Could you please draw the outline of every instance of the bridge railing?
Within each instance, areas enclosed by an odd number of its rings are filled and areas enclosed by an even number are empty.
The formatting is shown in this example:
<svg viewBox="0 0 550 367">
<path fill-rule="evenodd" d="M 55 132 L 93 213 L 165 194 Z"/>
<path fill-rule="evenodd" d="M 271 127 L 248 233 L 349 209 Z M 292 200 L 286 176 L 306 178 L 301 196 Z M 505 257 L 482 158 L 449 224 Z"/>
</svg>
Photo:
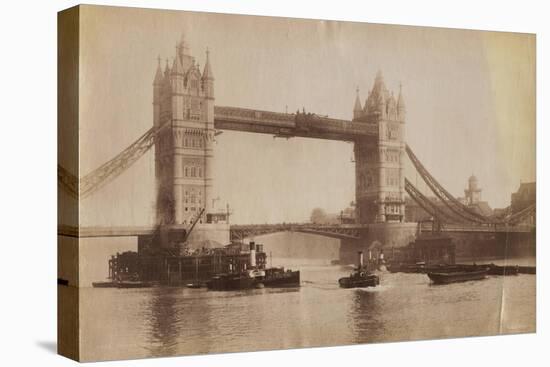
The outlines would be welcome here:
<svg viewBox="0 0 550 367">
<path fill-rule="evenodd" d="M 507 232 L 511 233 L 516 232 L 529 232 L 533 231 L 535 227 L 530 225 L 517 225 L 495 224 L 482 224 L 476 225 L 454 224 L 444 224 L 441 229 L 444 232 L 484 232 L 488 233 L 495 232 Z M 432 232 L 432 223 L 422 223 L 421 228 L 422 232 Z"/>
</svg>

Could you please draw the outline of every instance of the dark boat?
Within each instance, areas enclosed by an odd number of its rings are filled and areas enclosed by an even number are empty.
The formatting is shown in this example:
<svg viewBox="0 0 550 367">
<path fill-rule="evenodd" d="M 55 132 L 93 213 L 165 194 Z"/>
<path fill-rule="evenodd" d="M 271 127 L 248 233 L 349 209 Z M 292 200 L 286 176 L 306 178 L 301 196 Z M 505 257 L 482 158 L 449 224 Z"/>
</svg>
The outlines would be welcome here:
<svg viewBox="0 0 550 367">
<path fill-rule="evenodd" d="M 499 275 L 503 276 L 510 275 L 518 275 L 519 271 L 519 266 L 515 265 L 501 266 L 493 264 L 489 264 L 488 267 L 489 271 L 488 272 L 489 275 Z"/>
<path fill-rule="evenodd" d="M 359 261 L 358 262 L 358 267 L 353 270 L 349 277 L 343 277 L 338 280 L 340 288 L 354 288 L 375 287 L 380 284 L 379 277 L 369 272 L 366 268 L 363 263 L 363 254 L 361 250 L 358 254 Z"/>
<path fill-rule="evenodd" d="M 379 277 L 373 274 L 369 274 L 363 271 L 355 271 L 348 277 L 344 277 L 339 279 L 339 283 L 340 287 L 345 288 L 355 288 L 372 287 L 376 287 L 379 283 Z"/>
<path fill-rule="evenodd" d="M 283 267 L 279 268 L 263 268 L 263 266 L 256 267 L 256 246 L 254 242 L 250 242 L 250 269 L 242 272 L 229 272 L 216 275 L 206 282 L 206 286 L 211 290 L 237 290 L 268 287 L 288 287 L 300 285 L 300 271 L 285 270 Z"/>
<path fill-rule="evenodd" d="M 147 288 L 153 286 L 153 282 L 138 281 L 126 280 L 122 280 L 120 281 L 115 281 L 97 282 L 93 282 L 92 285 L 95 288 Z"/>
<path fill-rule="evenodd" d="M 256 284 L 256 280 L 253 276 L 249 276 L 246 274 L 220 274 L 213 277 L 208 281 L 206 283 L 207 288 L 210 290 L 224 291 L 231 290 L 238 290 L 249 289 L 254 288 Z"/>
<path fill-rule="evenodd" d="M 256 282 L 262 284 L 266 287 L 285 287 L 300 286 L 300 271 L 285 270 L 282 266 L 281 268 L 269 268 L 264 270 L 265 275 L 256 277 Z"/>
<path fill-rule="evenodd" d="M 447 284 L 456 282 L 460 282 L 485 279 L 488 273 L 489 268 L 482 268 L 477 270 L 462 271 L 450 272 L 428 272 L 427 274 L 430 279 L 436 284 Z"/>
</svg>

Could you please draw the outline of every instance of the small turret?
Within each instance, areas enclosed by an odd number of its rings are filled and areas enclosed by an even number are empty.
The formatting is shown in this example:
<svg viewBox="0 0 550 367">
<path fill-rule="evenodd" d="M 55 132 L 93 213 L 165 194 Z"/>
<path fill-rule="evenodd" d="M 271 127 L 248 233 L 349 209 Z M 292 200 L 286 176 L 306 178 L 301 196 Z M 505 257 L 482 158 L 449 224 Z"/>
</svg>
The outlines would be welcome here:
<svg viewBox="0 0 550 367">
<path fill-rule="evenodd" d="M 181 56 L 178 52 L 175 57 L 171 71 L 172 74 L 183 75 L 184 72 L 182 64 Z"/>
<path fill-rule="evenodd" d="M 163 80 L 163 75 L 160 63 L 160 55 L 157 60 L 158 60 L 158 62 L 154 80 L 153 84 L 154 86 L 158 86 L 162 84 Z"/>
<path fill-rule="evenodd" d="M 208 48 L 206 50 L 206 59 L 204 69 L 202 75 L 201 81 L 203 90 L 205 94 L 208 98 L 214 98 L 214 78 L 210 62 L 210 56 L 209 58 L 210 52 Z"/>
<path fill-rule="evenodd" d="M 210 52 L 208 48 L 206 50 L 206 59 L 204 68 L 202 76 L 203 81 L 204 80 L 214 80 L 214 77 L 211 68 L 209 57 Z"/>
<path fill-rule="evenodd" d="M 166 61 L 164 73 L 164 76 L 165 80 L 169 78 L 170 73 L 169 62 L 168 58 L 167 57 Z"/>
</svg>

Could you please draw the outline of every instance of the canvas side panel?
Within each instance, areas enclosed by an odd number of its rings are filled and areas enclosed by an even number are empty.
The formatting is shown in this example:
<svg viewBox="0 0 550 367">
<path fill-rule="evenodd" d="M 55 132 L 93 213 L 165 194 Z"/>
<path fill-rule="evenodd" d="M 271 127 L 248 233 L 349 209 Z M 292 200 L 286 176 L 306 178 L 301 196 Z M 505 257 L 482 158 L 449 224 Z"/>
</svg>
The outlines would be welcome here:
<svg viewBox="0 0 550 367">
<path fill-rule="evenodd" d="M 79 220 L 78 212 L 79 142 L 78 138 L 79 108 L 79 23 L 80 11 L 79 7 L 74 7 L 58 13 L 58 353 L 72 359 L 79 360 L 79 330 L 78 245 L 79 241 L 77 236 Z"/>
</svg>

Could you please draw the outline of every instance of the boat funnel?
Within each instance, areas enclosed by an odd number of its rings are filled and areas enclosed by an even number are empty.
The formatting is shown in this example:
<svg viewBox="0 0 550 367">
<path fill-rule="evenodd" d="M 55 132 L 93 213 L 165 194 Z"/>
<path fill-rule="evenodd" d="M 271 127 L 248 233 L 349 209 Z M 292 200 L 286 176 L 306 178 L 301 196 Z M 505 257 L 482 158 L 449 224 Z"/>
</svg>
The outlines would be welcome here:
<svg viewBox="0 0 550 367">
<path fill-rule="evenodd" d="M 362 251 L 358 251 L 358 268 L 363 268 L 364 264 L 364 260 L 363 253 Z"/>
<path fill-rule="evenodd" d="M 251 268 L 256 267 L 256 246 L 254 241 L 250 241 L 249 246 L 250 244 L 250 266 Z"/>
</svg>

